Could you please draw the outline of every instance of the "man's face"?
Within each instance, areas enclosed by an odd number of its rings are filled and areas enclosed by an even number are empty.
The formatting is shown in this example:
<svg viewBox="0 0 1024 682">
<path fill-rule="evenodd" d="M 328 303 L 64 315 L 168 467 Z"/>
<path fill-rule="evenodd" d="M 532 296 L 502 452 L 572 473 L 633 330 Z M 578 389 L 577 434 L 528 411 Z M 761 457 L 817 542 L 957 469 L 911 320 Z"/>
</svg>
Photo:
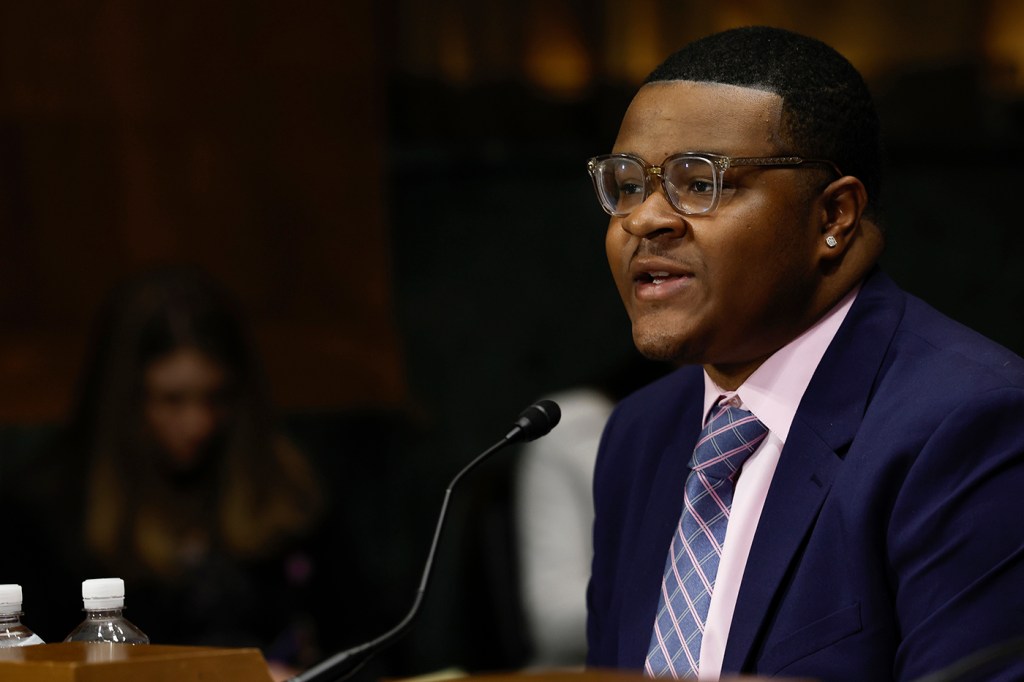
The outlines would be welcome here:
<svg viewBox="0 0 1024 682">
<path fill-rule="evenodd" d="M 736 167 L 725 172 L 725 193 L 717 209 L 709 215 L 684 216 L 671 206 L 660 187 L 626 217 L 612 217 L 606 234 L 606 250 L 613 276 L 632 323 L 634 340 L 640 351 L 651 358 L 724 367 L 755 366 L 810 325 L 820 313 L 811 302 L 820 283 L 815 254 L 820 247 L 822 209 L 809 185 L 809 170 Z M 613 151 L 636 155 L 657 166 L 669 155 L 686 151 L 709 152 L 732 156 L 772 156 L 791 152 L 780 138 L 781 97 L 764 91 L 725 85 L 677 81 L 642 86 L 625 115 Z"/>
</svg>

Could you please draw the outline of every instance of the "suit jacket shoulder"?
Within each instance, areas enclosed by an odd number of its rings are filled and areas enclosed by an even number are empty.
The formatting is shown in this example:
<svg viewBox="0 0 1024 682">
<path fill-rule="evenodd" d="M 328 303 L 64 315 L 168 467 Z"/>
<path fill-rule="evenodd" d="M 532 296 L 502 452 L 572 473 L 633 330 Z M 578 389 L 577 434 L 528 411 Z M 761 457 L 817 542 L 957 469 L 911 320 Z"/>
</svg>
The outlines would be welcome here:
<svg viewBox="0 0 1024 682">
<path fill-rule="evenodd" d="M 951 663 L 983 647 L 1024 632 L 1024 602 L 1013 584 L 1024 579 L 1024 532 L 998 530 L 1024 509 L 1013 491 L 1024 482 L 1024 360 L 944 316 L 878 274 L 868 281 L 813 377 L 796 416 L 759 523 L 735 613 L 724 665 L 727 670 L 798 676 L 810 674 L 821 679 L 912 679 Z"/>
</svg>

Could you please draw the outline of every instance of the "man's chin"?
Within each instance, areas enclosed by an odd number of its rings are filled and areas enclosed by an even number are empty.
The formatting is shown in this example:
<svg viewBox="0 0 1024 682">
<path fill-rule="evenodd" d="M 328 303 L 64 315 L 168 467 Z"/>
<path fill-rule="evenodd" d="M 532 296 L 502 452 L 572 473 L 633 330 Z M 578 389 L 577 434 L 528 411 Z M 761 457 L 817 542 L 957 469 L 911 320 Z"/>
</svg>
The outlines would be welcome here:
<svg viewBox="0 0 1024 682">
<path fill-rule="evenodd" d="M 639 352 L 646 358 L 653 361 L 666 362 L 677 364 L 691 364 L 697 361 L 688 357 L 687 346 L 685 340 L 676 335 L 666 333 L 655 330 L 640 330 L 634 327 L 633 336 L 634 343 Z"/>
</svg>

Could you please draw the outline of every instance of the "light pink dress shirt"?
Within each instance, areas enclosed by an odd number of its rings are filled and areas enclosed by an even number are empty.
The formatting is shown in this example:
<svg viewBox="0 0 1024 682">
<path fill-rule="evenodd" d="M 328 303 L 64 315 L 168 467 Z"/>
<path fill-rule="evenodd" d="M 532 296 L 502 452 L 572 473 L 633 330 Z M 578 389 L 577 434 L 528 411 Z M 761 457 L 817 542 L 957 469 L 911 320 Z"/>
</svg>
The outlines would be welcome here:
<svg viewBox="0 0 1024 682">
<path fill-rule="evenodd" d="M 769 428 L 769 434 L 742 468 L 736 484 L 727 532 L 702 641 L 699 670 L 699 680 L 716 680 L 720 677 L 723 658 L 739 590 L 751 545 L 775 469 L 799 404 L 816 368 L 847 314 L 858 292 L 858 287 L 845 296 L 829 313 L 798 337 L 772 355 L 734 392 L 726 391 L 715 385 L 705 371 L 705 416 L 717 398 L 725 396 L 724 400 L 751 412 Z"/>
</svg>

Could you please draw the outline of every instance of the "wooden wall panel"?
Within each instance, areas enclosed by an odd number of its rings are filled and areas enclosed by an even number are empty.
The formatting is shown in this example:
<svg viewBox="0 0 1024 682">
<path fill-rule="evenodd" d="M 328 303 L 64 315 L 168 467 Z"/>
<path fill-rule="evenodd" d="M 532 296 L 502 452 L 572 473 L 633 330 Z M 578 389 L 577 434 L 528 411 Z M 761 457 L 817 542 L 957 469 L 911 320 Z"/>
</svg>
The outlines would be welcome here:
<svg viewBox="0 0 1024 682">
<path fill-rule="evenodd" d="M 66 409 L 93 312 L 106 291 L 120 277 L 157 263 L 185 260 L 208 268 L 239 296 L 260 341 L 277 400 L 287 410 L 396 402 L 404 396 L 403 372 L 392 317 L 390 255 L 384 207 L 385 90 L 372 0 L 303 3 L 182 1 L 174 3 L 65 1 L 0 5 L 0 422 L 58 419 Z"/>
</svg>

